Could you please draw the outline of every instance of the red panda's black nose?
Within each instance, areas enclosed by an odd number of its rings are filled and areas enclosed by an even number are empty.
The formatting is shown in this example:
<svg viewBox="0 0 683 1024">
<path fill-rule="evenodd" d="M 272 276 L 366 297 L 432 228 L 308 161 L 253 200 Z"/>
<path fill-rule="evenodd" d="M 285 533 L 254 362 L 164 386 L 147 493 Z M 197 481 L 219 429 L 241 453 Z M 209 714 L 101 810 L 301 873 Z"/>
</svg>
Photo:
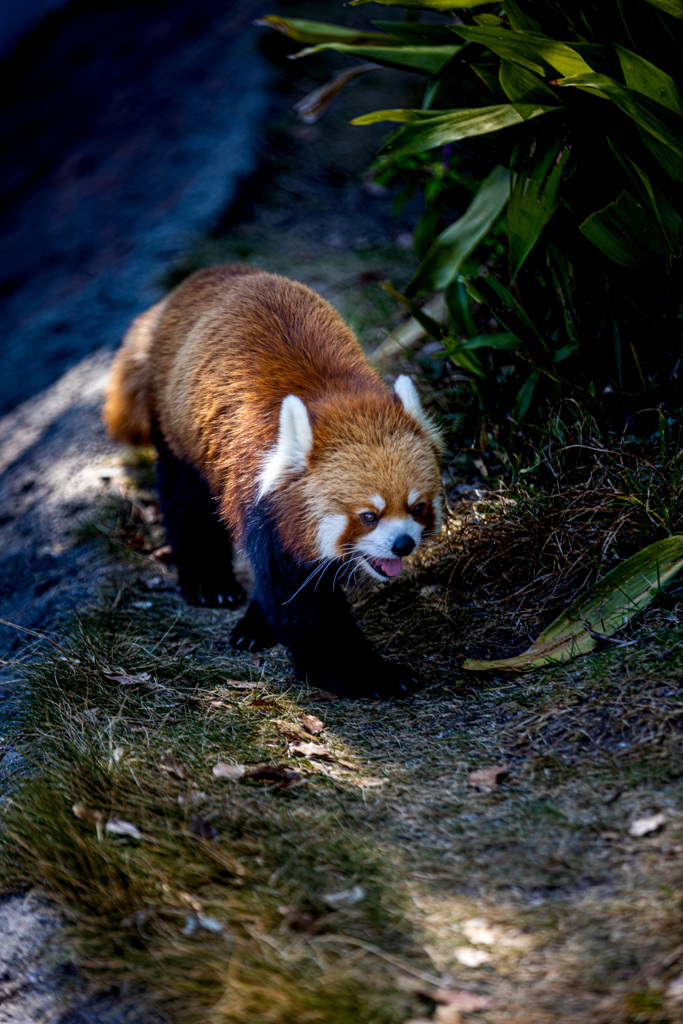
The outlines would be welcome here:
<svg viewBox="0 0 683 1024">
<path fill-rule="evenodd" d="M 407 534 L 398 536 L 392 546 L 392 553 L 400 557 L 408 555 L 415 548 L 415 542 L 412 537 Z"/>
</svg>

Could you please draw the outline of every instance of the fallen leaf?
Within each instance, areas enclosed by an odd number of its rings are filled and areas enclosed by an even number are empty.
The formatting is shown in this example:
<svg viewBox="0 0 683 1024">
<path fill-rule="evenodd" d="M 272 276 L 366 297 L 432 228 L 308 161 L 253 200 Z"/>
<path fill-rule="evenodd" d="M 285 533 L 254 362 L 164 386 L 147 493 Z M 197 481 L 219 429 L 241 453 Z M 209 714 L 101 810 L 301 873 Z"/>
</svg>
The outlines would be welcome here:
<svg viewBox="0 0 683 1024">
<path fill-rule="evenodd" d="M 436 1008 L 433 1019 L 434 1024 L 463 1024 L 464 1019 L 460 1010 L 456 1007 L 445 1006 L 441 1005 Z"/>
<path fill-rule="evenodd" d="M 309 932 L 314 928 L 318 920 L 318 916 L 313 914 L 304 912 L 295 906 L 283 906 L 278 908 L 283 917 L 284 922 L 294 931 Z"/>
<path fill-rule="evenodd" d="M 668 999 L 678 1002 L 683 1001 L 683 974 L 680 974 L 679 976 L 671 980 L 667 985 L 665 992 Z"/>
<path fill-rule="evenodd" d="M 631 836 L 636 837 L 641 837 L 659 830 L 665 825 L 667 820 L 665 814 L 660 813 L 655 815 L 634 820 L 629 827 L 628 831 Z"/>
<path fill-rule="evenodd" d="M 488 1008 L 491 1004 L 491 997 L 480 995 L 463 990 L 457 990 L 439 989 L 430 993 L 432 999 L 437 1003 L 458 1009 L 465 1012 L 474 1012 Z"/>
<path fill-rule="evenodd" d="M 190 818 L 189 829 L 192 833 L 203 839 L 212 840 L 216 839 L 218 833 L 209 820 L 193 813 Z"/>
<path fill-rule="evenodd" d="M 152 551 L 152 555 L 154 558 L 167 564 L 173 563 L 174 559 L 172 549 L 170 545 L 164 545 L 157 548 Z"/>
<path fill-rule="evenodd" d="M 610 635 L 625 625 L 660 592 L 664 585 L 683 568 L 683 534 L 669 536 L 648 546 L 619 565 L 585 592 L 548 626 L 527 651 L 514 657 L 490 661 L 466 659 L 462 667 L 473 672 L 504 669 L 524 671 L 554 662 L 567 660 L 594 649 L 601 638 Z"/>
<path fill-rule="evenodd" d="M 300 714 L 298 717 L 300 723 L 307 732 L 313 735 L 318 735 L 322 733 L 324 729 L 324 723 L 318 718 L 309 714 Z"/>
<path fill-rule="evenodd" d="M 454 951 L 454 955 L 458 962 L 465 966 L 473 968 L 477 968 L 490 961 L 491 957 L 490 953 L 486 950 L 478 949 L 472 946 L 464 946 L 460 947 L 456 947 Z"/>
<path fill-rule="evenodd" d="M 187 915 L 182 934 L 189 937 L 195 934 L 200 927 L 215 934 L 222 934 L 225 930 L 224 924 L 217 919 L 207 915 L 192 913 Z"/>
<path fill-rule="evenodd" d="M 184 764 L 169 751 L 162 754 L 159 763 L 159 768 L 169 774 L 173 775 L 182 780 L 189 780 L 190 777 Z"/>
<path fill-rule="evenodd" d="M 325 702 L 338 702 L 340 699 L 338 695 L 326 690 L 322 689 L 315 689 L 315 697 L 317 700 L 321 700 Z"/>
<path fill-rule="evenodd" d="M 141 673 L 135 676 L 123 673 L 108 673 L 110 672 L 104 674 L 109 678 L 123 686 L 127 685 L 142 684 L 148 683 L 151 678 L 150 673 L 146 672 Z"/>
<path fill-rule="evenodd" d="M 233 679 L 225 679 L 225 686 L 232 688 L 249 690 L 260 689 L 264 689 L 266 684 L 262 681 L 249 681 Z"/>
<path fill-rule="evenodd" d="M 275 709 L 280 710 L 281 706 L 274 700 L 269 700 L 256 697 L 250 702 L 248 706 L 251 707 L 267 709 Z"/>
<path fill-rule="evenodd" d="M 219 761 L 212 769 L 213 776 L 217 778 L 224 778 L 232 780 L 237 780 L 243 777 L 247 772 L 247 767 L 243 765 L 234 765 Z"/>
<path fill-rule="evenodd" d="M 272 765 L 263 765 L 257 766 L 247 771 L 244 777 L 249 780 L 256 781 L 273 782 L 278 784 L 278 788 L 284 788 L 293 783 L 300 781 L 302 777 L 287 766 L 282 764 L 276 764 Z"/>
<path fill-rule="evenodd" d="M 332 101 L 348 82 L 359 76 L 371 70 L 376 70 L 377 65 L 367 63 L 350 68 L 336 73 L 329 81 L 313 90 L 301 99 L 294 105 L 294 109 L 305 124 L 312 124 L 317 122 Z"/>
<path fill-rule="evenodd" d="M 131 823 L 113 816 L 106 821 L 105 830 L 111 834 L 124 836 L 139 840 L 143 839 L 143 835 L 136 826 Z"/>
<path fill-rule="evenodd" d="M 463 922 L 461 927 L 464 935 L 472 944 L 494 945 L 499 937 L 498 932 L 494 929 L 482 918 L 472 918 Z"/>
<path fill-rule="evenodd" d="M 333 908 L 338 909 L 347 906 L 353 906 L 359 903 L 364 899 L 366 894 L 364 889 L 359 884 L 350 889 L 341 891 L 334 893 L 323 894 L 322 898 L 325 903 Z"/>
<path fill-rule="evenodd" d="M 507 775 L 509 770 L 507 765 L 502 765 L 489 768 L 479 769 L 471 773 L 468 777 L 468 783 L 483 791 L 491 791 L 497 788 L 500 780 Z"/>
<path fill-rule="evenodd" d="M 278 727 L 279 731 L 285 736 L 306 741 L 309 741 L 309 734 L 299 725 L 282 720 L 274 720 L 274 724 Z"/>
<path fill-rule="evenodd" d="M 290 751 L 295 754 L 306 757 L 315 757 L 328 759 L 332 759 L 333 756 L 327 748 L 320 744 L 312 742 L 298 741 L 293 741 L 290 745 Z"/>
<path fill-rule="evenodd" d="M 177 798 L 178 804 L 182 807 L 195 807 L 204 802 L 207 798 L 207 794 L 198 788 L 193 786 L 187 794 L 179 794 Z"/>
<path fill-rule="evenodd" d="M 93 825 L 101 825 L 104 820 L 104 815 L 98 811 L 94 811 L 81 804 L 76 803 L 72 807 L 72 813 L 80 820 Z"/>
</svg>

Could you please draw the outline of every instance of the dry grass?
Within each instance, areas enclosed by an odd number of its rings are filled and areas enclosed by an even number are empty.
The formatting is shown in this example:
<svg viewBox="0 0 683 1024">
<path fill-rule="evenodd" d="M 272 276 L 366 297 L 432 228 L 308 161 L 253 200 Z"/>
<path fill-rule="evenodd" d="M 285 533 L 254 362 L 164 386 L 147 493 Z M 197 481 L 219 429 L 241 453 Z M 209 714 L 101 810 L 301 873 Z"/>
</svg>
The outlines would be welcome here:
<svg viewBox="0 0 683 1024">
<path fill-rule="evenodd" d="M 404 1021 L 434 1012 L 426 993 L 437 985 L 489 995 L 492 1005 L 472 1018 L 489 1024 L 673 1024 L 683 1021 L 683 1007 L 666 991 L 683 972 L 682 917 L 681 721 L 683 717 L 683 609 L 675 591 L 644 614 L 618 642 L 573 663 L 520 677 L 472 676 L 459 668 L 464 653 L 496 654 L 527 643 L 527 634 L 652 527 L 646 503 L 622 505 L 612 481 L 599 501 L 596 480 L 591 493 L 519 494 L 458 510 L 461 520 L 407 579 L 359 602 L 359 616 L 381 646 L 418 667 L 428 685 L 409 702 L 383 705 L 326 700 L 296 684 L 280 648 L 258 657 L 237 656 L 225 644 L 230 614 L 185 608 L 174 589 L 172 573 L 149 554 L 157 525 L 152 514 L 134 524 L 136 559 L 126 561 L 113 593 L 55 643 L 45 643 L 24 662 L 27 688 L 20 725 L 36 768 L 6 807 L 2 860 L 3 886 L 40 885 L 65 912 L 77 961 L 137 1000 L 143 991 L 171 1021 L 284 1024 Z M 327 758 L 298 757 L 286 738 L 303 710 L 323 719 Z M 216 762 L 285 765 L 299 780 L 227 781 L 211 774 Z M 484 793 L 468 782 L 471 771 L 506 764 L 507 775 L 497 789 Z M 635 819 L 664 813 L 663 827 L 639 839 L 628 832 Z M 112 817 L 135 825 L 142 839 L 107 832 Z M 102 530 L 117 533 L 118 511 L 103 509 Z M 462 593 L 462 575 L 475 584 Z"/>
</svg>

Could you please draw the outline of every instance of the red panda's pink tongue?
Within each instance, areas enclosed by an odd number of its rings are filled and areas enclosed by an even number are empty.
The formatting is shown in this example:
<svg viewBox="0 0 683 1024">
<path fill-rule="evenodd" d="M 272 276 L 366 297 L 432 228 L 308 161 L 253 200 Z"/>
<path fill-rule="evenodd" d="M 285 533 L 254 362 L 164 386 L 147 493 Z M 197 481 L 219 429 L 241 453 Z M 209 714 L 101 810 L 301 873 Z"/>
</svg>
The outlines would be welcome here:
<svg viewBox="0 0 683 1024">
<path fill-rule="evenodd" d="M 402 567 L 402 562 L 400 558 L 388 558 L 384 559 L 377 559 L 378 562 L 385 574 L 389 577 L 394 577 L 400 574 Z"/>
</svg>

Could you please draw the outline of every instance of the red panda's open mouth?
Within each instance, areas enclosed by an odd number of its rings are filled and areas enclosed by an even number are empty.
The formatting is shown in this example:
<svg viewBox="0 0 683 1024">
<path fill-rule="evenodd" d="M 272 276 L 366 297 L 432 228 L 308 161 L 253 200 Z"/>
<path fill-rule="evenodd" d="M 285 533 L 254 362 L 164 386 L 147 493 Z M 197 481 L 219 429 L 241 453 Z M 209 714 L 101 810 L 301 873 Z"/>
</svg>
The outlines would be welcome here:
<svg viewBox="0 0 683 1024">
<path fill-rule="evenodd" d="M 400 574 L 402 567 L 402 562 L 401 558 L 389 558 L 377 559 L 366 556 L 366 560 L 371 567 L 380 575 L 386 578 L 391 578 Z"/>
</svg>

